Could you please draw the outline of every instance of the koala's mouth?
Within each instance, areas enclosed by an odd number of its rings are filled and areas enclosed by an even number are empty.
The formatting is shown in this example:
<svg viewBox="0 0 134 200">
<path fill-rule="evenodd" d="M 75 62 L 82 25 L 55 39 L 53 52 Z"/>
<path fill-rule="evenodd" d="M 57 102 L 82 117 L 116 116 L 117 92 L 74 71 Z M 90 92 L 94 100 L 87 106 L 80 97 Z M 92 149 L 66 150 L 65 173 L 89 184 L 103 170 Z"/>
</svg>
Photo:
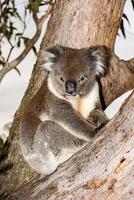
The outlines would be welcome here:
<svg viewBox="0 0 134 200">
<path fill-rule="evenodd" d="M 71 98 L 75 99 L 73 98 L 78 98 L 79 95 L 75 92 L 71 93 L 72 94 L 68 93 L 65 93 L 65 98 L 70 99 Z"/>
</svg>

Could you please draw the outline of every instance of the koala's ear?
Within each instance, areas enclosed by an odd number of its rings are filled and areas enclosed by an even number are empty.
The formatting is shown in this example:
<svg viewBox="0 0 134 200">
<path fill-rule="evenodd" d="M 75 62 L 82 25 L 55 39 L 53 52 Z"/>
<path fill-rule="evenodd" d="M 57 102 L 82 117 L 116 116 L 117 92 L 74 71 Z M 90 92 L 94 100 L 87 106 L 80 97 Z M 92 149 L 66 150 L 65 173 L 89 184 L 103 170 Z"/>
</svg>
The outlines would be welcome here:
<svg viewBox="0 0 134 200">
<path fill-rule="evenodd" d="M 95 67 L 96 71 L 96 75 L 100 77 L 101 76 L 105 75 L 108 70 L 109 61 L 110 57 L 110 49 L 108 47 L 104 46 L 94 46 L 87 49 L 88 58 L 90 66 Z"/>
<path fill-rule="evenodd" d="M 42 57 L 43 55 L 43 65 L 41 66 L 45 67 L 43 68 L 49 72 L 51 71 L 54 65 L 58 60 L 60 57 L 64 52 L 65 48 L 61 46 L 57 45 L 52 47 L 51 47 L 47 49 L 44 51 Z"/>
</svg>

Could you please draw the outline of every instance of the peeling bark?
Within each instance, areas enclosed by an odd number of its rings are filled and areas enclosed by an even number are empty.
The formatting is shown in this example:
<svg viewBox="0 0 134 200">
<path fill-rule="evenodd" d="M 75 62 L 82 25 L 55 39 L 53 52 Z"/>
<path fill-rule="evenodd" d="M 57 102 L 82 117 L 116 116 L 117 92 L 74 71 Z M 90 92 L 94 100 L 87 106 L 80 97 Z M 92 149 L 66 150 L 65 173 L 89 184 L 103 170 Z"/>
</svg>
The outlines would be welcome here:
<svg viewBox="0 0 134 200">
<path fill-rule="evenodd" d="M 18 191 L 11 195 L 3 199 L 8 200 L 42 200 L 50 200 L 77 199 L 82 200 L 86 199 L 91 200 L 105 199 L 109 200 L 118 199 L 130 200 L 134 198 L 134 91 L 133 93 L 124 104 L 121 108 L 119 112 L 114 119 L 112 119 L 93 141 L 88 144 L 79 151 L 70 159 L 58 167 L 58 169 L 48 177 L 44 177 L 38 176 L 33 180 L 29 183 L 19 189 Z"/>
</svg>

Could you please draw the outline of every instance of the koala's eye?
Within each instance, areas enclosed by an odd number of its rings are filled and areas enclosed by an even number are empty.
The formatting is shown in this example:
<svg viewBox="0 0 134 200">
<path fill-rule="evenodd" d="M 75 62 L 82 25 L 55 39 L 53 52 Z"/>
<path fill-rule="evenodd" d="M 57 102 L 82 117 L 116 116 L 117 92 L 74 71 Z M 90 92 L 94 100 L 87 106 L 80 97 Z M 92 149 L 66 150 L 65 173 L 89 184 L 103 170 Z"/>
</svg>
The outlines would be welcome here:
<svg viewBox="0 0 134 200">
<path fill-rule="evenodd" d="M 61 82 L 64 82 L 64 80 L 62 76 L 60 76 L 59 79 Z"/>
</svg>

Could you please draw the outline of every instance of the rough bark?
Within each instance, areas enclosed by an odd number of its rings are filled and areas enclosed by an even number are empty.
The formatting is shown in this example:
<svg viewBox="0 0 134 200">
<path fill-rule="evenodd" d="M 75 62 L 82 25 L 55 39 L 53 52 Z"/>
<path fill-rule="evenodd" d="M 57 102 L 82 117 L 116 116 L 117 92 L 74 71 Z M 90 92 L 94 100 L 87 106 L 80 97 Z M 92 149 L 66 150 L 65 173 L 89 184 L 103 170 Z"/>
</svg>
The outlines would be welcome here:
<svg viewBox="0 0 134 200">
<path fill-rule="evenodd" d="M 19 143 L 19 123 L 25 106 L 30 98 L 34 95 L 41 85 L 46 75 L 39 66 L 42 62 L 42 52 L 45 47 L 50 46 L 57 43 L 66 46 L 77 48 L 98 44 L 108 45 L 109 47 L 113 48 L 117 32 L 125 1 L 126 0 L 115 0 L 109 1 L 105 0 L 103 1 L 99 0 L 97 1 L 89 0 L 85 1 L 81 0 L 73 0 L 69 1 L 63 0 L 57 0 L 55 5 L 54 10 L 48 25 L 47 31 L 42 41 L 38 58 L 27 90 L 22 101 L 21 105 L 16 114 L 14 120 L 12 128 L 10 133 L 9 144 L 10 144 L 8 157 L 3 161 L 1 163 L 1 168 L 6 165 L 12 166 L 11 170 L 6 171 L 6 174 L 1 173 L 0 176 L 1 183 L 0 184 L 0 193 L 5 192 L 10 192 L 15 190 L 25 182 L 29 180 L 32 177 L 36 175 L 36 173 L 32 171 L 24 161 L 20 152 Z M 122 65 L 123 61 L 119 61 L 118 58 L 113 56 L 115 58 L 110 62 L 112 63 L 110 71 L 110 75 L 106 76 L 102 81 L 102 86 L 105 93 L 105 101 L 107 106 L 115 97 L 121 94 L 124 90 L 128 90 L 134 86 L 134 81 L 129 85 L 126 81 L 131 79 L 134 80 L 134 77 L 129 68 L 133 69 L 132 64 L 128 63 Z M 118 80 L 116 80 L 116 75 L 121 65 L 122 67 L 120 70 L 126 78 L 124 79 L 125 83 L 125 87 L 124 89 Z M 118 91 L 117 93 L 113 86 L 116 82 L 118 86 Z M 109 92 L 112 88 L 112 95 L 109 95 Z M 113 67 L 115 63 L 119 66 Z M 115 76 L 112 76 L 113 73 Z"/>
<path fill-rule="evenodd" d="M 110 200 L 119 199 L 130 200 L 134 198 L 134 131 L 134 91 L 133 93 L 124 104 L 114 119 L 110 121 L 107 125 L 101 132 L 98 137 L 88 144 L 81 150 L 76 153 L 73 157 L 58 167 L 58 168 L 54 173 L 47 177 L 38 176 L 33 180 L 29 183 L 28 183 L 13 194 L 5 198 L 5 200 L 42 200 L 40 199 L 46 200 L 53 199 L 60 200 L 64 199 L 94 200 L 105 199 Z"/>
<path fill-rule="evenodd" d="M 106 107 L 107 106 L 114 100 L 118 97 L 120 96 L 127 91 L 134 88 L 134 59 L 131 59 L 127 61 L 119 59 L 113 52 L 111 59 L 110 65 L 109 68 L 109 72 L 106 77 L 105 77 L 101 79 L 103 94 Z"/>
</svg>

